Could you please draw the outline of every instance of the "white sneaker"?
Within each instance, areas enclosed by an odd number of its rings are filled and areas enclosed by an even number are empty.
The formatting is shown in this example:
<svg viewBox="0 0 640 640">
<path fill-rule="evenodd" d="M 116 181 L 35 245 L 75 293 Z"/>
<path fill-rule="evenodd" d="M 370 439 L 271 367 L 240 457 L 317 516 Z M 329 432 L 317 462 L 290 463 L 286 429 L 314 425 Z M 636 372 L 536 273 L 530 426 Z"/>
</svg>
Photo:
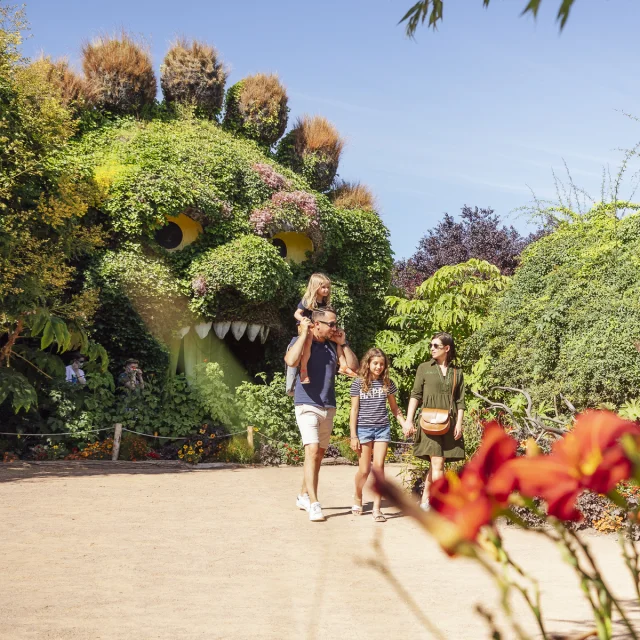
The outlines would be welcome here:
<svg viewBox="0 0 640 640">
<path fill-rule="evenodd" d="M 322 512 L 321 505 L 319 502 L 315 502 L 310 505 L 309 512 L 309 520 L 313 522 L 321 521 L 325 521 L 325 518 Z"/>
<path fill-rule="evenodd" d="M 309 512 L 310 508 L 310 502 L 309 495 L 305 493 L 305 494 L 297 496 L 296 502 L 296 506 L 300 509 Z"/>
<path fill-rule="evenodd" d="M 431 510 L 431 506 L 428 500 L 427 502 L 421 503 L 419 508 L 426 512 Z"/>
</svg>

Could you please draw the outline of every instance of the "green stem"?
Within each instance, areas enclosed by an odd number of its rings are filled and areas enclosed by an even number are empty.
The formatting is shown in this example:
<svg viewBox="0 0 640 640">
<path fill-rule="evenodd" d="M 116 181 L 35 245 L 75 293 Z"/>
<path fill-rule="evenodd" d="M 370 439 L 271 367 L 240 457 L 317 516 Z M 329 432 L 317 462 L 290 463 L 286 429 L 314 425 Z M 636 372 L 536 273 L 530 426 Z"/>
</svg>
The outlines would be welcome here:
<svg viewBox="0 0 640 640">
<path fill-rule="evenodd" d="M 611 604 L 615 607 L 629 631 L 631 639 L 638 640 L 638 636 L 617 599 L 613 595 L 604 580 L 587 545 L 580 540 L 575 531 L 568 531 L 569 535 L 578 545 L 588 560 L 593 572 L 592 579 L 599 590 L 605 595 L 608 602 L 603 603 L 603 607 L 608 607 L 609 626 L 611 623 Z"/>
<path fill-rule="evenodd" d="M 529 640 L 529 638 L 515 621 L 508 600 L 509 590 L 512 584 L 508 579 L 504 579 L 480 554 L 476 553 L 475 558 L 480 564 L 494 580 L 501 593 L 501 606 L 517 637 L 521 640 Z"/>
<path fill-rule="evenodd" d="M 535 617 L 542 636 L 543 640 L 548 640 L 541 610 L 540 589 L 537 581 L 524 572 L 524 571 L 511 557 L 503 546 L 502 541 L 496 530 L 491 532 L 491 541 L 498 551 L 500 560 L 503 565 L 506 575 L 507 567 L 511 567 L 517 574 L 529 581 L 534 593 L 534 599 L 533 602 L 526 588 L 516 583 L 510 582 L 511 586 L 515 587 L 521 594 Z"/>
</svg>

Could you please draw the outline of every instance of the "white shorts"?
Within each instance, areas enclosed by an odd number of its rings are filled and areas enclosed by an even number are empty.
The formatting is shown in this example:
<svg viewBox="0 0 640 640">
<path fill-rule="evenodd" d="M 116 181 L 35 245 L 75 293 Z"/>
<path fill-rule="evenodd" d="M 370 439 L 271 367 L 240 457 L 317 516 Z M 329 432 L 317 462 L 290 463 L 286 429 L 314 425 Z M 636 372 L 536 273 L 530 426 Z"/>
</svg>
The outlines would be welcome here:
<svg viewBox="0 0 640 640">
<path fill-rule="evenodd" d="M 325 409 L 311 405 L 305 404 L 295 406 L 295 412 L 297 424 L 301 434 L 303 445 L 318 443 L 321 448 L 325 449 L 328 447 L 333 426 L 333 422 L 336 412 L 336 408 L 327 408 Z"/>
</svg>

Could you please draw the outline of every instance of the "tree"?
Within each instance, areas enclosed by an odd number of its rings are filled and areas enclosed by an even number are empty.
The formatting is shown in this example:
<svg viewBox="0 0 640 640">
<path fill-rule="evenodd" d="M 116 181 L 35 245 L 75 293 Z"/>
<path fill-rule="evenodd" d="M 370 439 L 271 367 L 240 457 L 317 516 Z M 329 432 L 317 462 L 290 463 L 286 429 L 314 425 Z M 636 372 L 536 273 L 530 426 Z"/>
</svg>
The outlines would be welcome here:
<svg viewBox="0 0 640 640">
<path fill-rule="evenodd" d="M 63 365 L 59 359 L 44 350 L 55 344 L 59 352 L 73 348 L 90 349 L 84 329 L 95 307 L 97 295 L 90 291 L 73 293 L 73 284 L 75 273 L 74 261 L 102 242 L 101 229 L 88 230 L 82 219 L 98 194 L 94 186 L 72 162 L 57 168 L 55 159 L 75 130 L 73 115 L 63 104 L 59 88 L 48 81 L 45 69 L 40 65 L 27 65 L 20 55 L 21 31 L 25 25 L 22 11 L 0 6 L 0 392 L 0 404 L 10 397 L 15 410 L 26 409 L 36 402 L 35 381 L 42 376 L 59 375 Z M 34 340 L 41 336 L 39 346 Z"/>
<path fill-rule="evenodd" d="M 537 232 L 524 239 L 513 227 L 501 226 L 499 218 L 491 208 L 484 209 L 472 208 L 465 205 L 462 209 L 460 222 L 456 222 L 452 216 L 446 213 L 443 220 L 420 240 L 416 253 L 408 260 L 397 262 L 394 269 L 393 284 L 410 296 L 422 282 L 437 272 L 441 267 L 465 262 L 473 258 L 486 261 L 496 266 L 503 275 L 512 275 L 518 263 L 518 256 L 527 245 L 543 233 Z"/>
<path fill-rule="evenodd" d="M 453 335 L 459 353 L 464 360 L 465 343 L 472 334 L 480 328 L 489 312 L 496 294 L 502 292 L 510 282 L 510 278 L 502 275 L 497 267 L 481 260 L 472 259 L 460 264 L 442 267 L 416 289 L 414 298 L 410 300 L 394 296 L 387 297 L 386 302 L 392 313 L 388 321 L 390 329 L 378 333 L 375 344 L 391 356 L 394 368 L 406 373 L 414 372 L 418 364 L 430 357 L 430 340 L 433 334 L 445 330 Z"/>
<path fill-rule="evenodd" d="M 444 0 L 418 0 L 407 12 L 400 21 L 400 23 L 406 22 L 406 32 L 409 37 L 413 37 L 419 25 L 423 24 L 428 18 L 428 26 L 436 30 L 438 22 L 442 21 Z M 557 15 L 557 20 L 560 24 L 560 31 L 564 28 L 575 0 L 562 0 Z M 532 13 L 536 18 L 542 0 L 529 0 L 521 14 Z M 484 7 L 488 7 L 491 0 L 482 0 Z"/>
</svg>

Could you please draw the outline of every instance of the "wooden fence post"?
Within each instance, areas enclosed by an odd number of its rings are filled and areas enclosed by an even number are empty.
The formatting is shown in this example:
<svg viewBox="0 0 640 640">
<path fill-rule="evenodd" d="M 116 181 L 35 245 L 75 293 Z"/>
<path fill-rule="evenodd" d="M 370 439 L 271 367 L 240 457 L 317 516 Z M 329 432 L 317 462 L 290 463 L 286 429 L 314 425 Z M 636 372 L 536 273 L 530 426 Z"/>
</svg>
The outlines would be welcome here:
<svg viewBox="0 0 640 640">
<path fill-rule="evenodd" d="M 113 444 L 112 455 L 112 461 L 116 461 L 118 460 L 121 441 L 122 431 L 122 424 L 117 422 L 114 426 L 115 428 Z"/>
<path fill-rule="evenodd" d="M 253 448 L 254 450 L 254 435 L 253 426 L 248 426 L 247 429 L 247 437 L 248 443 L 252 450 Z"/>
</svg>

